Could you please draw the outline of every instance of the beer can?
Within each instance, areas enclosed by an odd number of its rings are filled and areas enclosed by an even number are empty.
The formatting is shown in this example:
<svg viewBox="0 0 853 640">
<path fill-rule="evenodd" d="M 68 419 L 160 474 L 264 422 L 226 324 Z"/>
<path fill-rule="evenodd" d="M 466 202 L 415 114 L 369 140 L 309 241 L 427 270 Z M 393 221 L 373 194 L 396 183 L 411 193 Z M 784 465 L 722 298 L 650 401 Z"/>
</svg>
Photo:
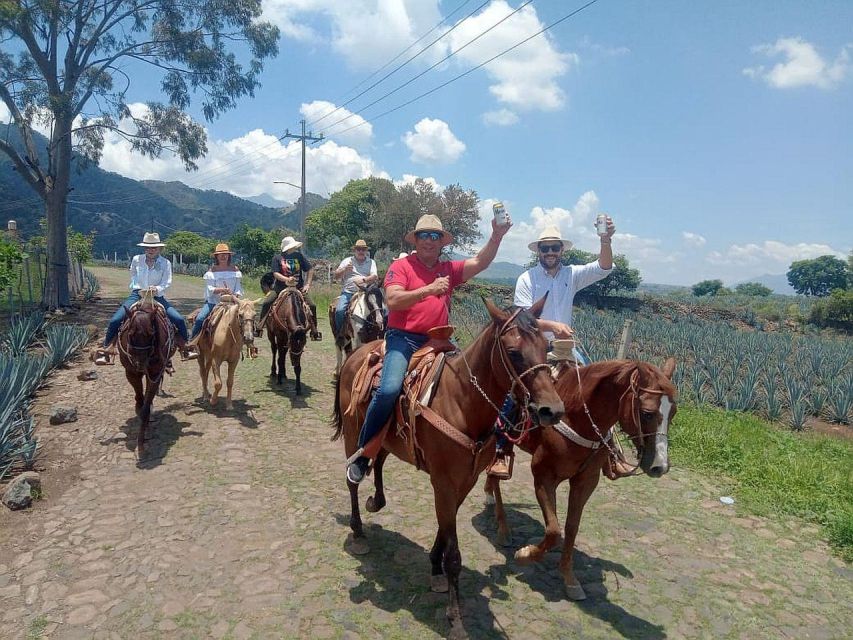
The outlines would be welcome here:
<svg viewBox="0 0 853 640">
<path fill-rule="evenodd" d="M 596 232 L 599 236 L 603 236 L 607 234 L 607 220 L 605 214 L 598 214 L 596 218 L 595 225 Z"/>
<path fill-rule="evenodd" d="M 500 226 L 510 224 L 510 219 L 509 215 L 504 206 L 502 202 L 495 202 L 493 205 L 493 210 L 495 223 Z"/>
</svg>

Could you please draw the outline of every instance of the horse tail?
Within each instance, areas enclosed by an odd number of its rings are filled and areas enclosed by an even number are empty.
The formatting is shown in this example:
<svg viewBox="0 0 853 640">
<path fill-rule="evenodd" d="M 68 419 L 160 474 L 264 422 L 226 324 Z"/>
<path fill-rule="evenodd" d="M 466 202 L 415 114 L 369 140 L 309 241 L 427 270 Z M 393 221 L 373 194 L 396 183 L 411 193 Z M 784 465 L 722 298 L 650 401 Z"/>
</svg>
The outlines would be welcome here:
<svg viewBox="0 0 853 640">
<path fill-rule="evenodd" d="M 330 439 L 330 441 L 335 441 L 341 438 L 343 431 L 343 418 L 340 406 L 340 394 L 341 376 L 339 372 L 335 385 L 335 393 L 333 415 L 331 421 L 331 426 L 336 430 Z"/>
</svg>

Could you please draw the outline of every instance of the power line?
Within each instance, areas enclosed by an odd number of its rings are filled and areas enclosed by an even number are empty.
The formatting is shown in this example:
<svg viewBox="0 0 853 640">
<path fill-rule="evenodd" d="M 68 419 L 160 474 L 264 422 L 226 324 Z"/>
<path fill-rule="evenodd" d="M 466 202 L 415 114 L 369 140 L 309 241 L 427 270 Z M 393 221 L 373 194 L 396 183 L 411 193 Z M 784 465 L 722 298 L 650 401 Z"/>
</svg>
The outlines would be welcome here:
<svg viewBox="0 0 853 640">
<path fill-rule="evenodd" d="M 536 37 L 544 33 L 592 5 L 599 0 L 592 0 L 584 5 L 550 24 L 541 30 L 470 69 L 431 89 L 407 101 L 388 110 L 336 133 L 336 135 L 339 135 L 390 114 L 411 104 L 433 93 L 466 76 L 519 47 Z"/>
</svg>

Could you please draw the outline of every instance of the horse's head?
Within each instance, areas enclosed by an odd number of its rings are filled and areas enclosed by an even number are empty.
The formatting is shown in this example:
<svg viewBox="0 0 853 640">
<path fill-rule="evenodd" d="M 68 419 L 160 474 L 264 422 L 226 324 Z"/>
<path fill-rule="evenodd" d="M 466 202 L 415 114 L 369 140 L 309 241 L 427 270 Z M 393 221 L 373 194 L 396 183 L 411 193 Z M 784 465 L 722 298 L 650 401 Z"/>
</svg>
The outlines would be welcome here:
<svg viewBox="0 0 853 640">
<path fill-rule="evenodd" d="M 237 304 L 242 337 L 244 345 L 253 345 L 255 332 L 256 318 L 256 314 L 255 305 L 260 301 L 240 299 Z"/>
<path fill-rule="evenodd" d="M 149 359 L 153 354 L 156 347 L 156 318 L 157 308 L 152 304 L 143 304 L 134 305 L 129 311 L 126 333 L 127 339 L 127 354 L 139 367 L 144 368 Z"/>
<path fill-rule="evenodd" d="M 675 358 L 669 358 L 661 369 L 645 362 L 637 362 L 636 367 L 630 374 L 629 383 L 619 402 L 619 420 L 623 430 L 635 445 L 641 469 L 651 477 L 660 477 L 669 470 L 668 451 L 668 435 L 669 427 L 676 413 L 677 392 L 671 380 L 676 365 Z"/>
<path fill-rule="evenodd" d="M 387 307 L 382 289 L 375 283 L 364 289 L 364 294 L 362 299 L 363 309 L 363 313 L 362 317 L 364 321 L 359 330 L 359 339 L 362 344 L 381 338 L 384 333 L 387 314 Z"/>
<path fill-rule="evenodd" d="M 564 414 L 564 406 L 554 387 L 549 366 L 546 362 L 548 342 L 538 328 L 537 320 L 545 304 L 546 295 L 529 309 L 513 308 L 506 311 L 499 309 L 491 300 L 484 300 L 494 324 L 499 367 L 505 371 L 510 381 L 510 389 L 519 407 L 525 407 L 535 421 L 544 426 L 556 424 Z"/>
<path fill-rule="evenodd" d="M 285 324 L 289 337 L 289 346 L 291 353 L 301 353 L 304 348 L 307 333 L 309 325 L 307 316 L 305 310 L 305 304 L 303 296 L 297 289 L 289 295 L 288 300 L 289 304 L 285 305 Z"/>
</svg>

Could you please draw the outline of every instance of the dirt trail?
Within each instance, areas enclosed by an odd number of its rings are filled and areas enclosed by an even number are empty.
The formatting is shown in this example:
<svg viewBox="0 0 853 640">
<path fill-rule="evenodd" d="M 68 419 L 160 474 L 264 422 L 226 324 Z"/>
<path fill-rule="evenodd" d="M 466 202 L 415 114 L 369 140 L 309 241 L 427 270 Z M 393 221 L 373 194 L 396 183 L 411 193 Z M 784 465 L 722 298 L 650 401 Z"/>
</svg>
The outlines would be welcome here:
<svg viewBox="0 0 853 640">
<path fill-rule="evenodd" d="M 303 359 L 305 396 L 294 398 L 292 383 L 278 389 L 268 381 L 269 353 L 264 339 L 259 360 L 243 362 L 237 371 L 234 412 L 202 406 L 196 364 L 183 362 L 165 386 L 168 397 L 157 399 L 150 457 L 138 465 L 133 450 L 137 425 L 131 390 L 120 367 L 100 367 L 96 382 L 78 382 L 76 375 L 91 364 L 82 360 L 56 376 L 33 406 L 44 448 L 46 498 L 30 512 L 0 514 L 0 638 L 426 638 L 443 637 L 445 597 L 429 593 L 427 552 L 436 531 L 428 477 L 394 460 L 385 467 L 389 504 L 383 512 L 365 516 L 373 553 L 357 559 L 346 552 L 348 501 L 340 443 L 329 443 L 333 356 L 330 342 L 310 343 Z M 490 512 L 484 510 L 479 492 L 467 499 L 459 517 L 465 621 L 471 638 L 842 638 L 853 628 L 853 572 L 820 542 L 817 528 L 798 521 L 780 522 L 742 515 L 717 501 L 723 490 L 713 481 L 677 468 L 661 480 L 641 478 L 601 483 L 582 524 L 576 567 L 590 597 L 583 604 L 565 601 L 557 571 L 558 555 L 550 553 L 543 566 L 518 567 L 511 550 L 495 546 Z M 542 533 L 526 456 L 520 454 L 515 479 L 504 488 L 511 522 L 519 544 Z M 108 299 L 85 310 L 85 320 L 103 326 L 126 289 L 126 272 L 96 268 Z M 177 278 L 170 295 L 185 313 L 198 301 L 199 282 Z M 57 402 L 75 402 L 79 422 L 50 427 L 45 414 Z M 561 517 L 565 510 L 565 487 L 561 492 Z"/>
</svg>

